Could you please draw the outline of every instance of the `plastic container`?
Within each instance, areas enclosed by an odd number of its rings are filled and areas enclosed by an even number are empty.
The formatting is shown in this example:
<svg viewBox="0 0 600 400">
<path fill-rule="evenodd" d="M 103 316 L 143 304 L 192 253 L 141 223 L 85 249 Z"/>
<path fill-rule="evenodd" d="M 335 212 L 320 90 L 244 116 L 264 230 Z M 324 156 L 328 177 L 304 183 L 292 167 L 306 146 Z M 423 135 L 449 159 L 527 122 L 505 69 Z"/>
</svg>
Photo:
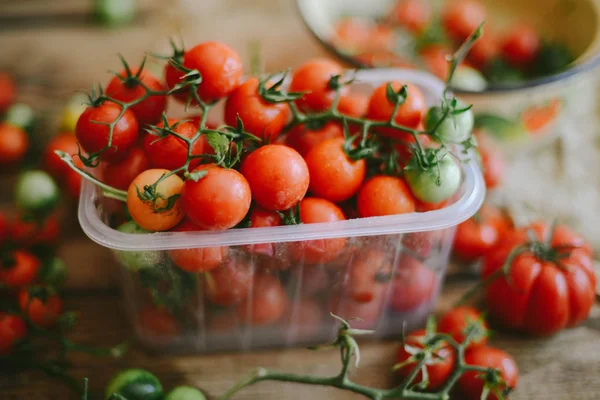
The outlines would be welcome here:
<svg viewBox="0 0 600 400">
<path fill-rule="evenodd" d="M 567 70 L 547 77 L 533 79 L 518 83 L 488 86 L 482 91 L 455 90 L 456 95 L 466 103 L 473 105 L 477 126 L 495 139 L 508 157 L 542 147 L 571 129 L 571 120 L 591 114 L 596 87 L 596 71 L 600 63 L 600 0 L 582 0 L 566 2 L 562 0 L 481 0 L 488 11 L 489 28 L 491 32 L 499 32 L 522 20 L 530 24 L 545 38 L 564 44 L 576 58 Z M 367 2 L 351 0 L 297 0 L 298 9 L 308 28 L 324 47 L 343 60 L 357 67 L 366 67 L 357 57 L 338 48 L 331 41 L 334 35 L 334 24 L 344 16 L 357 16 L 374 19 L 380 18 L 392 8 L 396 0 L 374 0 Z M 399 34 L 396 43 L 400 56 L 418 66 L 424 66 L 415 56 L 410 35 Z M 430 0 L 430 4 L 437 9 L 450 0 Z"/>
<path fill-rule="evenodd" d="M 463 182 L 452 203 L 443 209 L 422 213 L 348 220 L 339 222 L 263 228 L 248 228 L 217 232 L 168 232 L 145 234 L 124 233 L 109 227 L 114 200 L 107 199 L 90 183 L 84 182 L 79 209 L 79 219 L 84 232 L 97 243 L 113 250 L 122 263 L 122 280 L 126 307 L 138 337 L 149 349 L 209 352 L 220 350 L 245 350 L 259 347 L 286 346 L 322 342 L 331 338 L 337 324 L 330 312 L 345 318 L 362 318 L 353 325 L 375 330 L 375 337 L 398 335 L 404 327 L 410 329 L 422 324 L 435 305 L 445 272 L 456 225 L 473 215 L 481 205 L 485 191 L 480 169 L 474 161 L 463 164 Z M 371 70 L 358 72 L 356 88 L 369 88 L 394 79 L 414 83 L 422 89 L 429 104 L 437 102 L 443 90 L 443 83 L 426 73 L 407 70 Z M 172 263 L 171 258 L 216 255 L 224 259 L 222 265 L 205 274 L 193 275 L 181 270 Z M 305 248 L 307 243 L 326 244 L 341 250 L 322 254 L 318 259 Z M 216 297 L 214 289 L 230 290 L 229 297 Z M 225 300 L 246 299 L 236 305 L 222 306 Z"/>
</svg>

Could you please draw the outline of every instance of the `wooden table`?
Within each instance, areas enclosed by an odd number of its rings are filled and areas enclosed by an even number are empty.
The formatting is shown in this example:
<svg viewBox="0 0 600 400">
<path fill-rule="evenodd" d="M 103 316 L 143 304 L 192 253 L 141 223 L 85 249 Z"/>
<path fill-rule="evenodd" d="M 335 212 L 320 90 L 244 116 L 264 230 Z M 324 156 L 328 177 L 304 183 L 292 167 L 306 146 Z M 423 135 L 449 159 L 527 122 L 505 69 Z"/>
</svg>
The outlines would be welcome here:
<svg viewBox="0 0 600 400">
<path fill-rule="evenodd" d="M 308 33 L 297 15 L 292 0 L 204 0 L 195 2 L 183 0 L 140 1 L 144 12 L 140 21 L 132 26 L 110 30 L 85 24 L 86 2 L 71 0 L 53 1 L 31 0 L 16 2 L 0 1 L 0 17 L 29 15 L 34 9 L 44 24 L 23 17 L 18 23 L 0 26 L 1 69 L 14 70 L 21 82 L 20 100 L 26 101 L 45 113 L 48 135 L 56 131 L 56 112 L 74 90 L 90 87 L 91 82 L 107 82 L 106 70 L 120 68 L 115 53 L 122 53 L 135 63 L 146 51 L 165 52 L 168 47 L 166 38 L 179 32 L 188 45 L 205 40 L 222 40 L 239 50 L 244 60 L 249 60 L 246 48 L 249 39 L 260 39 L 266 70 L 273 71 L 297 65 L 310 57 L 325 56 L 324 51 Z M 212 396 L 220 394 L 257 365 L 289 371 L 328 374 L 338 371 L 338 354 L 331 351 L 312 352 L 302 349 L 270 350 L 241 354 L 151 356 L 135 346 L 124 359 L 116 361 L 95 359 L 85 356 L 75 356 L 73 374 L 78 378 L 89 377 L 92 391 L 100 391 L 113 373 L 122 368 L 137 367 L 146 368 L 156 373 L 167 387 L 179 384 L 197 385 Z M 519 386 L 512 399 L 535 400 L 564 399 L 583 400 L 600 398 L 600 307 L 596 306 L 591 317 L 584 325 L 548 339 L 533 339 L 497 334 L 492 342 L 515 356 L 521 371 Z M 65 308 L 81 311 L 81 318 L 72 339 L 96 345 L 113 345 L 131 335 L 116 285 L 114 264 L 108 252 L 86 239 L 78 228 L 74 217 L 75 205 L 67 202 L 63 207 L 67 216 L 65 242 L 61 250 L 70 270 Z M 73 397 L 63 386 L 36 373 L 28 373 L 15 376 L 0 376 L 0 399 L 67 399 Z M 384 386 L 392 383 L 390 370 L 397 344 L 389 341 L 363 344 L 363 359 L 359 371 L 352 372 L 361 383 Z M 297 385 L 262 383 L 242 393 L 240 399 L 340 399 L 357 398 L 343 392 Z M 450 306 L 470 283 L 457 282 L 447 284 L 438 307 L 440 311 Z M 12 178 L 6 173 L 0 175 L 0 203 L 6 203 Z M 51 18 L 55 13 L 76 15 L 65 19 Z"/>
</svg>

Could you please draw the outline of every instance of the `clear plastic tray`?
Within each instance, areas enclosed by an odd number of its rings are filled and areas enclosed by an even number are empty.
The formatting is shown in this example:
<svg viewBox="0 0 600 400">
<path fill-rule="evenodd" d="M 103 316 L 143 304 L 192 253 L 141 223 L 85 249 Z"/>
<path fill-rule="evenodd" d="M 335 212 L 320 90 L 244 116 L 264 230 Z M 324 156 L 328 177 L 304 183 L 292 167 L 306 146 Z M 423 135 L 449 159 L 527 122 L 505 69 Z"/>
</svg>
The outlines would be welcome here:
<svg viewBox="0 0 600 400">
<path fill-rule="evenodd" d="M 342 222 L 261 228 L 251 228 L 214 232 L 164 232 L 140 235 L 123 233 L 109 227 L 110 203 L 89 181 L 83 184 L 79 209 L 79 219 L 83 230 L 93 241 L 122 254 L 136 254 L 148 264 L 145 269 L 134 271 L 123 266 L 123 286 L 127 310 L 140 340 L 152 350 L 212 351 L 221 350 L 245 350 L 259 347 L 284 346 L 319 342 L 330 337 L 336 325 L 328 313 L 332 312 L 346 318 L 362 318 L 354 324 L 377 331 L 375 337 L 399 334 L 405 324 L 409 329 L 423 323 L 435 304 L 446 268 L 456 225 L 473 215 L 483 202 L 485 191 L 481 172 L 476 162 L 463 163 L 463 183 L 450 206 L 430 212 L 347 220 Z M 173 252 L 213 247 L 227 248 L 227 263 L 243 263 L 254 277 L 268 269 L 270 275 L 278 279 L 286 297 L 285 308 L 280 317 L 268 323 L 247 323 L 252 317 L 254 296 L 262 296 L 250 285 L 248 296 L 242 305 L 224 307 L 211 304 L 204 292 L 214 270 L 196 276 L 180 271 L 169 258 Z M 444 85 L 429 74 L 413 70 L 385 69 L 358 71 L 356 89 L 369 89 L 389 80 L 398 80 L 415 84 L 421 88 L 428 104 L 438 103 Z M 336 258 L 326 263 L 310 264 L 296 254 L 295 261 L 289 262 L 289 250 L 300 242 L 339 239 L 346 241 L 344 249 Z M 357 300 L 349 294 L 348 286 L 357 279 L 352 273 L 359 268 L 358 263 L 371 262 L 376 259 L 385 267 L 385 277 L 375 277 L 377 290 L 372 299 Z M 175 279 L 186 288 L 187 298 L 175 309 L 154 304 L 173 283 L 168 279 Z M 160 272 L 166 281 L 157 288 L 148 289 L 148 273 Z M 265 244 L 272 246 L 272 256 L 258 255 L 251 250 L 256 246 Z"/>
</svg>

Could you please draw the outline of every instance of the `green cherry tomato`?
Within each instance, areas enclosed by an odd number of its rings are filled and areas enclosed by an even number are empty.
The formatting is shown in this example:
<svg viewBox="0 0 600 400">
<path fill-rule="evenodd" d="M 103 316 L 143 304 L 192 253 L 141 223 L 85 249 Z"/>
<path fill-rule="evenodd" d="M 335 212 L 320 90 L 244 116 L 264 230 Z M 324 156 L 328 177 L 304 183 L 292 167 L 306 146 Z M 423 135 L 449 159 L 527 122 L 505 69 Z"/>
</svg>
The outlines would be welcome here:
<svg viewBox="0 0 600 400">
<path fill-rule="evenodd" d="M 437 165 L 424 169 L 418 165 L 415 158 L 413 157 L 404 172 L 406 180 L 410 187 L 415 197 L 424 202 L 429 203 L 438 203 L 448 199 L 455 194 L 459 187 L 461 182 L 461 169 L 456 161 L 450 154 L 445 154 Z"/>
<path fill-rule="evenodd" d="M 474 91 L 481 91 L 485 90 L 487 86 L 487 82 L 483 74 L 477 70 L 473 68 L 466 66 L 459 66 L 455 72 L 450 84 L 454 88 L 461 90 Z"/>
<path fill-rule="evenodd" d="M 163 389 L 161 384 L 157 377 L 145 370 L 141 369 L 128 369 L 119 373 L 112 378 L 105 390 L 105 399 L 109 399 L 112 394 L 116 393 L 122 396 L 128 400 L 158 400 L 163 398 Z"/>
<path fill-rule="evenodd" d="M 7 110 L 4 118 L 6 122 L 14 126 L 16 126 L 24 130 L 30 134 L 35 121 L 35 114 L 31 106 L 23 103 L 15 103 Z"/>
<path fill-rule="evenodd" d="M 195 388 L 188 386 L 180 386 L 171 390 L 166 396 L 164 400 L 206 400 L 205 396 L 202 392 Z"/>
<path fill-rule="evenodd" d="M 106 25 L 121 25 L 132 21 L 135 17 L 137 10 L 137 0 L 94 0 L 94 14 L 96 19 L 100 22 Z"/>
<path fill-rule="evenodd" d="M 33 170 L 22 173 L 18 179 L 15 190 L 15 202 L 18 208 L 28 213 L 37 214 L 45 214 L 52 210 L 57 204 L 59 200 L 59 189 L 57 185 L 50 175 L 43 171 L 37 170 Z"/>
<path fill-rule="evenodd" d="M 145 268 L 151 268 L 160 262 L 160 252 L 154 251 L 127 251 L 115 250 L 114 253 L 120 263 L 130 271 L 135 272 Z M 136 224 L 134 221 L 129 221 L 119 226 L 117 230 L 124 233 L 137 234 L 147 234 L 152 232 L 145 229 Z"/>
<path fill-rule="evenodd" d="M 434 106 L 429 109 L 425 118 L 425 126 L 426 130 L 431 131 L 437 127 L 434 137 L 444 142 L 455 143 L 460 143 L 468 139 L 473 128 L 474 122 L 474 117 L 471 109 L 461 112 L 457 111 L 451 112 L 444 118 L 444 112 L 440 106 Z M 456 110 L 461 110 L 467 107 L 463 102 L 457 101 Z"/>
<path fill-rule="evenodd" d="M 67 273 L 66 264 L 59 258 L 55 257 L 45 263 L 42 269 L 41 274 L 43 282 L 49 285 L 56 287 L 61 285 L 65 281 L 67 277 Z"/>
</svg>

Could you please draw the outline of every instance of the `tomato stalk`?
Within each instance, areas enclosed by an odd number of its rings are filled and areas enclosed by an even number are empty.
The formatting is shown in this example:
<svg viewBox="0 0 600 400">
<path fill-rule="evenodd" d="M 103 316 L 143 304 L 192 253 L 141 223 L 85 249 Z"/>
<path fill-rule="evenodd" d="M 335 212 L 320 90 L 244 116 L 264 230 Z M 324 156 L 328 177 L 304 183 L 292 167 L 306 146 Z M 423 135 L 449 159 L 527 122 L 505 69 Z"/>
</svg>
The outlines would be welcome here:
<svg viewBox="0 0 600 400">
<path fill-rule="evenodd" d="M 430 332 L 429 336 L 421 349 L 417 349 L 413 357 L 416 363 L 407 378 L 395 388 L 390 389 L 374 388 L 353 382 L 348 376 L 353 357 L 357 368 L 360 360 L 359 347 L 354 336 L 370 334 L 371 331 L 353 329 L 348 322 L 332 314 L 334 318 L 340 321 L 340 327 L 334 341 L 327 345 L 310 348 L 314 349 L 335 347 L 339 348 L 342 367 L 338 374 L 331 376 L 325 376 L 301 375 L 270 370 L 260 367 L 227 391 L 220 399 L 224 400 L 232 397 L 243 389 L 262 381 L 279 381 L 332 387 L 360 394 L 372 400 L 380 400 L 396 398 L 411 400 L 448 400 L 450 392 L 454 387 L 459 378 L 467 371 L 480 372 L 488 394 L 483 395 L 481 399 L 486 399 L 491 391 L 502 399 L 502 393 L 508 389 L 497 369 L 467 364 L 464 359 L 465 351 L 476 332 L 476 328 L 470 324 L 467 328 L 466 339 L 460 344 L 447 334 L 443 333 Z M 424 370 L 427 362 L 437 356 L 435 352 L 438 347 L 446 345 L 451 346 L 456 353 L 456 358 L 453 372 L 441 389 L 436 392 L 425 392 L 426 386 L 423 382 L 412 384 L 420 371 Z"/>
</svg>

